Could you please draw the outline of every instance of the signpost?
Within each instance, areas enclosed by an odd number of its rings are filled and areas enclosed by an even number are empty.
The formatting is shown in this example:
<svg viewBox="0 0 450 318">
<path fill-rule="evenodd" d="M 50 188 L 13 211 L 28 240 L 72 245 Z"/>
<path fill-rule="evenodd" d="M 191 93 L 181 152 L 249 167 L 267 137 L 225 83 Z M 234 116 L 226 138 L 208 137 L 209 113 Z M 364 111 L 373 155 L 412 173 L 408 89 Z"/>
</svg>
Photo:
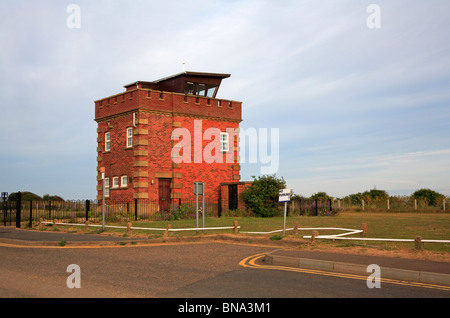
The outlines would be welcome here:
<svg viewBox="0 0 450 318">
<path fill-rule="evenodd" d="M 105 167 L 101 167 L 100 170 L 100 171 L 102 175 L 102 185 L 103 183 L 102 190 L 102 229 L 104 232 L 105 228 L 105 194 L 106 190 L 105 183 L 106 185 L 105 174 Z"/>
<path fill-rule="evenodd" d="M 282 189 L 280 190 L 279 191 L 279 202 L 284 202 L 285 204 L 284 208 L 283 227 L 283 236 L 285 236 L 286 228 L 286 224 L 287 206 L 287 202 L 290 202 L 291 189 Z"/>
<path fill-rule="evenodd" d="M 198 206 L 198 196 L 201 195 L 202 197 L 202 224 L 203 222 L 202 228 L 205 228 L 205 217 L 204 219 L 205 213 L 205 204 L 204 200 L 205 184 L 202 182 L 194 182 L 194 188 L 193 186 L 194 193 L 196 196 L 196 226 L 197 230 L 199 226 L 198 211 L 199 211 Z M 196 232 L 198 233 L 198 229 Z"/>
</svg>

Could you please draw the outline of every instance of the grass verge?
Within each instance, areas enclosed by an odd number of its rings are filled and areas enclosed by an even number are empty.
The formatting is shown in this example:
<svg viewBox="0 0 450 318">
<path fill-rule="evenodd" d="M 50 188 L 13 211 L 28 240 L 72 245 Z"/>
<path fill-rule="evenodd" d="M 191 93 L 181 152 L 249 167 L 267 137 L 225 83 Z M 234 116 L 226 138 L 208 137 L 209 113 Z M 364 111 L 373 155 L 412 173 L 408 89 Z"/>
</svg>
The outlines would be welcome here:
<svg viewBox="0 0 450 318">
<path fill-rule="evenodd" d="M 367 232 L 366 237 L 373 238 L 388 238 L 413 239 L 419 235 L 424 239 L 450 240 L 450 213 L 437 213 L 403 212 L 399 213 L 383 212 L 343 212 L 337 216 L 314 217 L 310 216 L 292 216 L 287 218 L 286 228 L 292 228 L 297 224 L 301 228 L 324 227 L 334 227 L 354 229 L 361 229 L 363 223 L 367 224 Z M 283 217 L 264 218 L 250 217 L 224 217 L 220 218 L 205 217 L 205 227 L 226 227 L 233 226 L 233 221 L 237 221 L 240 227 L 240 235 L 255 236 L 251 234 L 242 234 L 242 232 L 267 232 L 275 230 L 281 230 L 283 226 Z M 371 242 L 336 240 L 335 242 L 329 241 L 321 241 L 321 245 L 338 247 L 342 248 L 361 245 L 368 248 L 376 248 L 386 250 L 392 250 L 403 249 L 414 250 L 414 242 Z M 166 229 L 169 223 L 173 229 L 184 228 L 196 228 L 196 219 L 167 221 L 132 221 L 133 227 L 145 227 Z M 103 235 L 112 235 L 137 237 L 156 238 L 163 236 L 164 231 L 132 230 L 132 234 L 127 234 L 125 229 L 112 229 L 108 228 Z M 188 236 L 234 233 L 230 230 L 217 230 L 199 231 L 198 235 L 195 231 L 171 232 L 171 236 Z M 425 250 L 432 251 L 450 253 L 450 244 L 440 243 L 424 243 Z M 288 231 L 288 238 L 300 238 L 304 235 L 310 235 L 312 231 L 299 231 L 297 237 Z M 86 230 L 84 227 L 78 230 L 88 234 L 100 234 L 98 228 L 93 228 Z M 319 231 L 319 234 L 336 234 L 340 231 Z M 76 227 L 69 227 L 64 230 L 75 231 Z M 115 223 L 114 225 L 128 226 L 126 223 Z M 264 235 L 269 238 L 273 237 L 275 233 Z M 198 225 L 202 226 L 201 218 Z"/>
</svg>

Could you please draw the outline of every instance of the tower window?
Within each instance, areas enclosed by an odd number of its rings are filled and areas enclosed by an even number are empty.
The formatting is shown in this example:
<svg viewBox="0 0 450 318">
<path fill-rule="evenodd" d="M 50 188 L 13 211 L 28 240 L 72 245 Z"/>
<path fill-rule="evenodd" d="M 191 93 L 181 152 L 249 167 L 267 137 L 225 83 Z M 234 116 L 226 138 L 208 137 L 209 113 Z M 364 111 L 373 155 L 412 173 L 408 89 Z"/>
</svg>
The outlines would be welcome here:
<svg viewBox="0 0 450 318">
<path fill-rule="evenodd" d="M 224 152 L 228 152 L 229 150 L 229 137 L 228 133 L 220 133 L 220 151 Z"/>
<path fill-rule="evenodd" d="M 109 197 L 110 195 L 110 187 L 109 178 L 105 178 L 105 190 L 104 188 L 105 193 L 105 197 Z"/>
<path fill-rule="evenodd" d="M 113 177 L 113 183 L 112 187 L 114 188 L 118 188 L 119 186 L 119 177 Z"/>
<path fill-rule="evenodd" d="M 111 145 L 110 132 L 106 132 L 108 133 L 105 133 L 105 151 L 110 151 Z"/>
<path fill-rule="evenodd" d="M 133 145 L 133 128 L 129 127 L 131 128 L 127 128 L 127 133 L 126 146 L 127 148 L 131 148 Z"/>
<path fill-rule="evenodd" d="M 122 176 L 121 179 L 121 187 L 123 187 L 123 188 L 128 186 L 128 182 L 127 184 L 128 179 L 127 176 Z"/>
</svg>

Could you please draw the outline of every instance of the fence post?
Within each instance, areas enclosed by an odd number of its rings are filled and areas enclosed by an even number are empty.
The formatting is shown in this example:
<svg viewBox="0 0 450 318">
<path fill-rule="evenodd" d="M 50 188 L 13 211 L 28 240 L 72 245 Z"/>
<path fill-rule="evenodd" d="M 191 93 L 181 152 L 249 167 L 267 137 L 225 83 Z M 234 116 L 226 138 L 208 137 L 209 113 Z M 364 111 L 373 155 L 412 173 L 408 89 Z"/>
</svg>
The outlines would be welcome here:
<svg viewBox="0 0 450 318">
<path fill-rule="evenodd" d="M 165 237 L 169 236 L 170 232 L 170 230 L 172 227 L 172 225 L 170 224 L 168 224 L 164 234 L 164 238 Z"/>
<path fill-rule="evenodd" d="M 138 216 L 138 199 L 135 199 L 135 219 L 137 222 Z"/>
<path fill-rule="evenodd" d="M 361 233 L 361 237 L 364 238 L 366 237 L 367 229 L 367 223 L 362 223 L 362 228 L 361 226 L 362 231 Z"/>
<path fill-rule="evenodd" d="M 315 216 L 318 216 L 318 199 L 315 199 Z"/>
<path fill-rule="evenodd" d="M 3 212 L 4 222 L 4 226 L 6 227 L 7 211 L 7 202 L 8 202 L 6 198 L 7 197 L 3 197 Z"/>
<path fill-rule="evenodd" d="M 18 192 L 17 202 L 16 209 L 16 228 L 20 228 L 21 226 L 21 210 L 22 196 L 21 192 Z"/>
<path fill-rule="evenodd" d="M 32 206 L 32 202 L 34 201 L 30 200 L 30 210 L 29 223 L 29 227 L 32 228 L 32 209 L 33 211 Z"/>
<path fill-rule="evenodd" d="M 420 236 L 416 236 L 415 239 L 415 249 L 418 250 L 423 250 L 424 246 L 422 241 L 422 237 Z"/>
<path fill-rule="evenodd" d="M 365 210 L 365 206 L 364 199 L 362 201 L 362 210 L 364 211 Z"/>
<path fill-rule="evenodd" d="M 417 199 L 415 199 L 414 202 L 415 210 L 417 210 Z"/>
<path fill-rule="evenodd" d="M 311 241 L 310 243 L 313 243 L 318 235 L 319 235 L 318 231 L 314 230 L 313 232 L 312 230 Z"/>
<path fill-rule="evenodd" d="M 294 235 L 297 235 L 298 234 L 298 230 L 300 226 L 297 222 L 294 226 Z"/>
<path fill-rule="evenodd" d="M 238 221 L 233 221 L 234 233 L 237 234 L 239 230 L 238 225 Z"/>
<path fill-rule="evenodd" d="M 387 210 L 390 210 L 390 201 L 388 198 L 387 203 Z"/>
<path fill-rule="evenodd" d="M 88 221 L 89 217 L 88 215 L 90 210 L 90 200 L 86 200 L 85 205 L 86 214 L 85 217 L 86 221 Z"/>
<path fill-rule="evenodd" d="M 329 199 L 329 206 L 330 210 L 328 211 L 332 212 L 332 199 Z"/>
<path fill-rule="evenodd" d="M 446 201 L 447 200 L 443 199 L 443 211 L 447 210 L 446 209 Z"/>
</svg>

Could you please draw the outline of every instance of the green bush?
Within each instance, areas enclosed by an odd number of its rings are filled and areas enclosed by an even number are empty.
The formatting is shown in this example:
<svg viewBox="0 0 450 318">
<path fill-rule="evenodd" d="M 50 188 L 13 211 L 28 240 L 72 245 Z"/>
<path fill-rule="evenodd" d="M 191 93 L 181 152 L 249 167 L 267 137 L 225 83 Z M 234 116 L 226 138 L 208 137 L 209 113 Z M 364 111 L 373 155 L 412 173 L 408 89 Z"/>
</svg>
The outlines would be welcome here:
<svg viewBox="0 0 450 318">
<path fill-rule="evenodd" d="M 419 200 L 423 200 L 429 204 L 427 205 L 434 206 L 435 206 L 441 203 L 445 197 L 445 196 L 437 192 L 430 189 L 421 189 L 416 191 L 412 194 L 412 198 L 415 199 Z"/>
<path fill-rule="evenodd" d="M 183 205 L 173 207 L 168 211 L 160 211 L 155 213 L 154 218 L 157 220 L 164 220 L 171 221 L 185 219 L 193 218 L 196 214 L 195 211 L 195 207 L 191 206 L 187 204 L 181 204 Z M 200 210 L 199 213 L 201 213 Z"/>
<path fill-rule="evenodd" d="M 254 181 L 250 187 L 243 191 L 242 196 L 246 205 L 256 216 L 269 217 L 276 215 L 278 211 L 278 204 L 279 190 L 286 188 L 286 183 L 283 178 L 279 179 L 274 175 L 265 175 L 257 178 L 253 177 Z"/>
<path fill-rule="evenodd" d="M 272 235 L 274 236 L 270 237 L 270 240 L 274 241 L 283 239 L 283 236 L 279 234 L 275 234 L 277 235 Z"/>
<path fill-rule="evenodd" d="M 331 196 L 330 198 L 330 196 L 325 193 L 327 192 L 319 192 L 315 194 L 310 197 L 310 199 L 314 200 L 315 199 L 321 200 L 325 201 L 332 198 Z"/>
</svg>

